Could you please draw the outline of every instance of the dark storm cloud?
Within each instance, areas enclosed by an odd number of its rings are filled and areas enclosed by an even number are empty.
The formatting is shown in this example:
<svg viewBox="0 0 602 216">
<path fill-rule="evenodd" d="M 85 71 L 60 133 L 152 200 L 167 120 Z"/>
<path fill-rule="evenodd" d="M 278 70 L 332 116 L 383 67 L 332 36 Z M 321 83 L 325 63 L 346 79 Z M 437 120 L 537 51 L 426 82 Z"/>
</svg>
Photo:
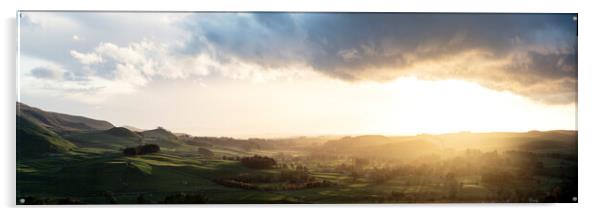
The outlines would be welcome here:
<svg viewBox="0 0 602 216">
<path fill-rule="evenodd" d="M 519 40 L 526 44 L 533 44 L 542 42 L 559 44 L 547 44 L 543 46 L 572 45 L 571 37 L 575 36 L 575 25 L 566 25 L 565 19 L 571 22 L 571 16 L 539 15 L 484 15 L 450 14 L 319 14 L 309 17 L 304 24 L 312 48 L 311 65 L 322 71 L 338 74 L 346 74 L 353 79 L 366 68 L 388 66 L 403 67 L 414 62 L 409 57 L 420 59 L 431 59 L 449 55 L 472 49 L 482 49 L 492 52 L 496 55 L 503 55 L 517 47 L 515 41 Z M 540 34 L 544 34 L 549 29 L 558 30 L 561 35 L 549 42 L 541 41 L 548 38 L 540 38 Z M 342 54 L 347 50 L 352 50 L 356 52 L 356 58 L 346 58 Z"/>
<path fill-rule="evenodd" d="M 274 30 L 272 31 L 279 32 L 285 34 L 290 33 L 294 33 L 296 29 L 296 24 L 291 15 L 286 13 L 254 13 L 253 16 L 257 22 L 269 29 Z"/>
<path fill-rule="evenodd" d="M 272 13 L 268 14 L 196 14 L 192 16 L 192 21 L 186 22 L 185 27 L 190 30 L 193 34 L 185 48 L 184 53 L 193 54 L 203 52 L 212 52 L 215 58 L 223 62 L 228 62 L 231 56 L 235 56 L 239 58 L 257 63 L 266 66 L 272 67 L 285 66 L 294 61 L 304 59 L 304 51 L 302 34 L 299 30 L 297 25 L 289 13 Z M 212 45 L 216 50 L 211 50 Z"/>
<path fill-rule="evenodd" d="M 303 13 L 299 14 L 277 13 L 258 13 L 245 16 L 230 14 L 212 14 L 199 16 L 188 26 L 196 35 L 188 44 L 209 44 L 215 48 L 216 55 L 225 61 L 234 57 L 270 67 L 286 66 L 291 63 L 305 64 L 331 77 L 352 81 L 370 80 L 385 81 L 407 75 L 428 79 L 466 79 L 497 90 L 511 91 L 546 103 L 569 103 L 575 101 L 577 72 L 576 51 L 576 22 L 572 21 L 573 14 L 419 14 L 373 13 Z M 476 52 L 475 61 L 451 68 L 441 68 L 437 71 L 424 71 L 408 70 L 426 62 L 434 64 L 452 59 L 470 52 Z M 476 70 L 481 62 L 503 62 L 503 64 L 486 70 Z"/>
</svg>

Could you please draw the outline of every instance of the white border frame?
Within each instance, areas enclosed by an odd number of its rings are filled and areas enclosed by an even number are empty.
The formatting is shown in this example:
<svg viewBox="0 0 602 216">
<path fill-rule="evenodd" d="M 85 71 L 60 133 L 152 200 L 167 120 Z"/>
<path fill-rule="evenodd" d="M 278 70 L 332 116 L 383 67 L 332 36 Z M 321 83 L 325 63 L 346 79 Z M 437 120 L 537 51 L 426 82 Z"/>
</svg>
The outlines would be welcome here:
<svg viewBox="0 0 602 216">
<path fill-rule="evenodd" d="M 223 215 L 232 213 L 242 215 L 250 213 L 289 215 L 327 214 L 340 215 L 371 215 L 392 213 L 409 214 L 447 215 L 451 213 L 468 214 L 507 215 L 511 214 L 526 215 L 548 214 L 553 215 L 595 214 L 600 211 L 601 179 L 598 165 L 602 164 L 599 155 L 602 151 L 600 116 L 600 97 L 595 93 L 600 92 L 601 72 L 599 68 L 601 30 L 600 25 L 601 12 L 595 1 L 513 0 L 482 1 L 476 0 L 428 0 L 408 2 L 377 0 L 364 1 L 354 0 L 332 0 L 328 1 L 308 0 L 298 1 L 264 0 L 255 1 L 243 0 L 225 0 L 210 2 L 187 0 L 173 0 L 151 3 L 146 1 L 100 0 L 73 1 L 67 0 L 44 1 L 40 0 L 11 0 L 2 3 L 3 46 L 2 61 L 4 68 L 3 76 L 2 113 L 3 119 L 0 131 L 0 136 L 5 140 L 0 144 L 4 162 L 0 168 L 2 192 L 0 198 L 2 215 L 38 215 L 52 213 L 72 215 L 140 214 L 141 209 L 147 215 L 170 215 L 190 213 Z M 49 207 L 15 206 L 15 117 L 16 83 L 15 70 L 17 65 L 16 48 L 16 18 L 17 10 L 85 10 L 204 11 L 291 11 L 406 12 L 484 12 L 533 13 L 548 12 L 579 13 L 579 59 L 579 93 L 578 119 L 579 137 L 579 204 L 418 204 L 410 205 L 388 204 L 356 205 L 216 205 L 202 206 L 198 205 L 142 206 L 80 206 L 76 207 L 54 206 Z"/>
</svg>

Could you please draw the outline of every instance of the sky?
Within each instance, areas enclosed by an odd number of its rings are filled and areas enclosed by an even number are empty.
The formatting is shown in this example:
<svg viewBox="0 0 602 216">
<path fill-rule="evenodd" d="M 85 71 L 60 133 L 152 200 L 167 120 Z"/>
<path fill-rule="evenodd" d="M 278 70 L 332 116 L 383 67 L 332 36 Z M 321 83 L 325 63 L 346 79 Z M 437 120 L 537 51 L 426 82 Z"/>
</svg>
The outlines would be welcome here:
<svg viewBox="0 0 602 216">
<path fill-rule="evenodd" d="M 576 130 L 577 84 L 577 26 L 575 14 L 440 14 L 392 13 L 126 13 L 104 12 L 21 12 L 19 16 L 18 100 L 29 105 L 52 111 L 85 116 L 109 121 L 117 126 L 127 125 L 145 129 L 160 127 L 200 136 L 265 137 L 378 134 L 389 135 L 403 135 L 429 133 L 550 130 Z"/>
</svg>

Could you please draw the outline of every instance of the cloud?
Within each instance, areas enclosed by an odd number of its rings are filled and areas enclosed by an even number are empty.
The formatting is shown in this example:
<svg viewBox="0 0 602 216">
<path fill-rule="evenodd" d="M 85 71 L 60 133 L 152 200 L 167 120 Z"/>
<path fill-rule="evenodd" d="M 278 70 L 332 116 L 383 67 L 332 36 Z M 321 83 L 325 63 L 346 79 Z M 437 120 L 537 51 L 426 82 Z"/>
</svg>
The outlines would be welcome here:
<svg viewBox="0 0 602 216">
<path fill-rule="evenodd" d="M 211 13 L 207 14 L 195 14 L 189 17 L 182 26 L 192 34 L 185 46 L 187 48 L 186 52 L 195 54 L 202 53 L 207 53 L 221 62 L 227 62 L 231 59 L 235 58 L 261 65 L 267 67 L 288 67 L 289 64 L 293 64 L 304 61 L 306 53 L 308 53 L 302 29 L 299 29 L 297 22 L 290 14 L 284 13 L 262 13 L 258 14 L 242 13 L 235 14 L 231 13 Z"/>
<path fill-rule="evenodd" d="M 216 74 L 227 78 L 241 80 L 251 80 L 260 82 L 288 77 L 292 74 L 301 74 L 304 70 L 297 70 L 293 67 L 288 69 L 269 69 L 255 63 L 232 58 L 227 62 L 220 62 L 207 54 L 203 53 L 195 55 L 183 55 L 176 53 L 166 44 L 157 43 L 150 41 L 143 41 L 121 46 L 110 43 L 101 43 L 90 52 L 79 52 L 75 50 L 70 51 L 72 57 L 80 63 L 82 72 L 78 73 L 68 72 L 60 70 L 67 77 L 59 82 L 42 80 L 28 81 L 34 83 L 34 88 L 42 88 L 52 92 L 66 94 L 75 99 L 89 103 L 100 103 L 109 97 L 122 94 L 131 94 L 143 88 L 156 79 L 186 79 L 199 80 L 212 74 Z M 42 69 L 35 69 L 32 73 L 36 72 L 35 77 L 45 79 L 51 76 L 50 72 L 37 72 Z"/>
<path fill-rule="evenodd" d="M 62 79 L 64 73 L 63 69 L 57 66 L 53 65 L 47 65 L 45 66 L 35 67 L 30 71 L 31 75 L 37 78 L 44 79 L 53 80 L 57 80 Z"/>
<path fill-rule="evenodd" d="M 236 14 L 202 15 L 189 28 L 194 36 L 189 44 L 201 44 L 219 51 L 219 58 L 226 62 L 230 57 L 270 67 L 282 67 L 288 64 L 304 64 L 328 76 L 349 81 L 375 81 L 384 82 L 405 76 L 433 79 L 467 79 L 489 88 L 516 93 L 544 103 L 570 103 L 575 101 L 577 72 L 576 59 L 576 25 L 571 14 L 409 14 L 383 13 L 309 13 L 303 14 L 264 13 L 240 16 Z M 459 59 L 469 57 L 470 61 Z"/>
<path fill-rule="evenodd" d="M 70 51 L 71 56 L 77 60 L 82 64 L 86 65 L 99 63 L 102 62 L 102 58 L 100 56 L 93 53 L 89 54 L 84 54 L 73 50 Z"/>
<path fill-rule="evenodd" d="M 100 12 L 22 12 L 19 20 L 20 40 L 20 50 L 21 54 L 61 64 L 66 70 L 80 77 L 84 75 L 79 61 L 75 61 L 70 51 L 74 50 L 81 53 L 90 52 L 101 43 L 107 42 L 120 46 L 124 46 L 146 40 L 154 41 L 156 43 L 173 43 L 182 40 L 188 33 L 177 24 L 188 14 L 172 13 L 122 13 Z M 75 34 L 79 40 L 74 40 Z"/>
<path fill-rule="evenodd" d="M 101 92 L 113 94 L 136 91 L 156 79 L 199 79 L 205 76 L 220 76 L 233 79 L 268 80 L 295 77 L 304 71 L 316 71 L 333 78 L 353 82 L 371 81 L 385 82 L 401 77 L 414 77 L 427 80 L 460 79 L 467 80 L 495 90 L 512 92 L 544 103 L 563 104 L 576 102 L 577 66 L 576 41 L 576 24 L 572 14 L 411 14 L 389 13 L 137 13 L 26 13 L 21 20 L 22 52 L 26 55 L 59 63 L 64 71 L 65 82 L 94 86 L 89 92 Z"/>
</svg>

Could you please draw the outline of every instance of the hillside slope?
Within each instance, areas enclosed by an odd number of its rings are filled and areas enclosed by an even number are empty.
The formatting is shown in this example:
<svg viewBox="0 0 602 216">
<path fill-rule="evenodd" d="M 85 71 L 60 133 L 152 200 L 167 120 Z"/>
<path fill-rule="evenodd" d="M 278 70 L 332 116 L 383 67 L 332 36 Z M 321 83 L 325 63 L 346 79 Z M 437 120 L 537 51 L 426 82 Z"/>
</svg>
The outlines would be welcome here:
<svg viewBox="0 0 602 216">
<path fill-rule="evenodd" d="M 176 135 L 169 131 L 161 127 L 158 127 L 158 128 L 151 130 L 144 131 L 140 133 L 145 144 L 156 144 L 163 148 L 177 148 L 186 145 L 185 143 L 180 140 L 179 139 Z"/>
<path fill-rule="evenodd" d="M 141 136 L 137 133 L 131 131 L 126 128 L 122 127 L 115 127 L 110 129 L 100 131 L 78 132 L 67 134 L 65 134 L 65 138 L 75 143 L 78 147 L 95 148 L 103 148 L 116 150 L 120 150 L 127 147 L 131 147 L 136 146 L 141 144 Z"/>
<path fill-rule="evenodd" d="M 577 146 L 577 131 L 533 131 L 524 133 L 514 132 L 476 133 L 455 133 L 436 135 L 424 135 L 410 136 L 388 137 L 375 135 L 351 137 L 344 137 L 340 139 L 328 141 L 315 151 L 318 153 L 323 153 L 338 154 L 370 157 L 375 156 L 394 158 L 414 157 L 421 154 L 429 154 L 437 151 L 453 149 L 454 150 L 477 149 L 484 151 L 525 151 L 541 153 L 567 153 L 576 154 Z"/>
<path fill-rule="evenodd" d="M 17 158 L 35 156 L 39 156 L 50 153 L 64 153 L 76 147 L 74 144 L 64 139 L 55 133 L 32 122 L 17 115 L 16 120 L 16 128 Z"/>
<path fill-rule="evenodd" d="M 17 115 L 34 123 L 58 133 L 64 132 L 79 131 L 107 130 L 114 127 L 112 124 L 107 121 L 93 119 L 85 117 L 52 112 L 49 112 L 17 102 L 16 107 Z"/>
</svg>

